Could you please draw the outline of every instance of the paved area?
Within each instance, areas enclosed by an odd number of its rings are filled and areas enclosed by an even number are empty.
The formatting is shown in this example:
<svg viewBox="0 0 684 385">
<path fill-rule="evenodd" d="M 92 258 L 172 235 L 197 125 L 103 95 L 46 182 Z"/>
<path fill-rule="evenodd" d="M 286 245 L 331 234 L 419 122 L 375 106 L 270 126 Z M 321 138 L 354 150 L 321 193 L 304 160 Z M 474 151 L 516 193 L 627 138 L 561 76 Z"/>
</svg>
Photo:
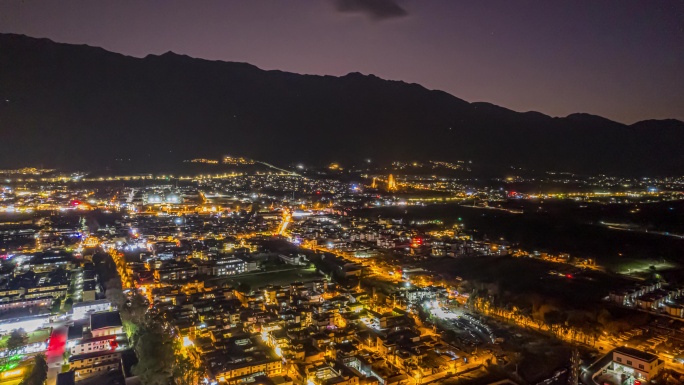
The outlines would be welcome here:
<svg viewBox="0 0 684 385">
<path fill-rule="evenodd" d="M 57 376 L 61 371 L 63 360 L 63 356 L 66 346 L 68 327 L 63 323 L 57 323 L 53 325 L 53 330 L 50 338 L 50 342 L 46 351 L 46 357 L 48 365 L 48 372 L 47 385 L 55 385 Z"/>
<path fill-rule="evenodd" d="M 612 361 L 612 350 L 606 354 L 581 372 L 580 377 L 581 382 L 585 385 L 599 385 L 599 382 L 593 380 L 592 375 Z"/>
</svg>

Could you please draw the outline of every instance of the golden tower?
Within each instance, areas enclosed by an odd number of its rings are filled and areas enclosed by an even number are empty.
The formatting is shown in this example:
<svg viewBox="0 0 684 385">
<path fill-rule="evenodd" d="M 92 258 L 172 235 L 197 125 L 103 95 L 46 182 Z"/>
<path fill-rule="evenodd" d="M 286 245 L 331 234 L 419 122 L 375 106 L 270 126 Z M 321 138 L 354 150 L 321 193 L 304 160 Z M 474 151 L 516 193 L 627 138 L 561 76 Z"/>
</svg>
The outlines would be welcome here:
<svg viewBox="0 0 684 385">
<path fill-rule="evenodd" d="M 388 191 L 393 191 L 397 190 L 397 185 L 394 177 L 391 173 L 388 178 L 387 187 Z"/>
</svg>

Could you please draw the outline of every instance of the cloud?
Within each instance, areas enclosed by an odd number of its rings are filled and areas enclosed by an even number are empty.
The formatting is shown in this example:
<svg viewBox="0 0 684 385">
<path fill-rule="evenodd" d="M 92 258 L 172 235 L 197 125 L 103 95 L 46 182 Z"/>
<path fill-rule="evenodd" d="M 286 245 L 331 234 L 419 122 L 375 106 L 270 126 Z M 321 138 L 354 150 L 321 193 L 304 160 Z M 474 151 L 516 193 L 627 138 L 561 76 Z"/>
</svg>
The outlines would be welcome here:
<svg viewBox="0 0 684 385">
<path fill-rule="evenodd" d="M 361 13 L 366 15 L 372 19 L 378 21 L 387 19 L 404 17 L 408 15 L 407 11 L 403 8 L 394 0 L 336 0 L 336 6 L 338 11 L 344 13 Z"/>
</svg>

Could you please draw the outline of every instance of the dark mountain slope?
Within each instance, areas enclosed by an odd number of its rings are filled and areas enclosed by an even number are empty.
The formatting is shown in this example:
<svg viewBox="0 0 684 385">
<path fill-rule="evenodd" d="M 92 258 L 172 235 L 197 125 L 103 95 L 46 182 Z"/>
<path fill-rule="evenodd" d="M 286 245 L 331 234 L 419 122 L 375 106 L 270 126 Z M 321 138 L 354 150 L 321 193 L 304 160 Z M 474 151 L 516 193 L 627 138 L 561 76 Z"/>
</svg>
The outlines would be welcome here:
<svg viewBox="0 0 684 385">
<path fill-rule="evenodd" d="M 139 59 L 108 52 L 99 48 L 63 44 L 17 35 L 0 35 L 0 167 L 44 164 L 53 167 L 102 168 L 125 159 L 151 166 L 198 156 L 243 155 L 282 164 L 293 162 L 360 161 L 365 158 L 385 160 L 466 159 L 498 165 L 512 164 L 544 169 L 633 174 L 684 174 L 684 153 L 677 148 L 684 142 L 684 123 L 675 120 L 645 121 L 629 126 L 587 114 L 574 114 L 564 118 L 554 118 L 535 112 L 520 113 L 486 103 L 468 103 L 441 91 L 432 91 L 416 85 L 355 73 L 340 77 L 301 75 L 278 71 L 264 71 L 250 64 L 201 60 L 171 53 Z"/>
</svg>

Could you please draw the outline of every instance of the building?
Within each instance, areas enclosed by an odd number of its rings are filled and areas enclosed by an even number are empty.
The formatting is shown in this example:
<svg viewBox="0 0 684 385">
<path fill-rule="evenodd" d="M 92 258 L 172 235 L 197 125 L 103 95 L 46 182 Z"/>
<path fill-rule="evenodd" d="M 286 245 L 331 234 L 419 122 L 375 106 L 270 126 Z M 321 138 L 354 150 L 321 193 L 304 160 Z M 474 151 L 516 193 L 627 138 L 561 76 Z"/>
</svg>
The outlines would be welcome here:
<svg viewBox="0 0 684 385">
<path fill-rule="evenodd" d="M 658 359 L 656 355 L 640 351 L 636 349 L 625 347 L 618 347 L 613 352 L 613 370 L 631 375 L 638 379 L 649 381 L 659 374 L 664 368 L 664 361 Z"/>
<path fill-rule="evenodd" d="M 161 282 L 166 282 L 183 281 L 188 280 L 194 278 L 198 275 L 198 269 L 190 264 L 185 264 L 184 266 L 180 266 L 169 268 L 159 269 L 154 272 L 155 279 Z"/>
<path fill-rule="evenodd" d="M 305 255 L 293 252 L 286 254 L 280 254 L 278 255 L 281 260 L 287 264 L 292 265 L 306 265 L 308 261 Z"/>
<path fill-rule="evenodd" d="M 23 298 L 28 299 L 34 299 L 48 297 L 56 298 L 60 298 L 65 297 L 67 293 L 68 285 L 59 283 L 60 284 L 47 285 L 35 287 L 27 288 Z"/>
<path fill-rule="evenodd" d="M 388 178 L 387 186 L 387 190 L 390 192 L 396 191 L 397 189 L 397 184 L 393 175 L 391 173 Z"/>
<path fill-rule="evenodd" d="M 105 312 L 111 310 L 111 301 L 104 299 L 102 300 L 90 301 L 78 303 L 73 305 L 72 314 L 72 319 L 76 320 L 81 319 L 89 317 L 91 313 L 100 312 Z"/>
<path fill-rule="evenodd" d="M 73 371 L 67 371 L 69 372 L 60 373 L 58 374 L 56 384 L 59 385 L 75 385 L 75 372 Z"/>
<path fill-rule="evenodd" d="M 123 333 L 122 321 L 118 311 L 111 311 L 107 312 L 93 313 L 90 317 L 90 327 L 93 338 L 104 336 L 114 335 Z"/>
<path fill-rule="evenodd" d="M 104 351 L 106 352 L 85 353 L 87 354 L 74 355 L 69 358 L 70 369 L 74 371 L 76 380 L 77 381 L 89 378 L 117 369 L 121 367 L 121 352 L 116 352 Z"/>
<path fill-rule="evenodd" d="M 447 297 L 447 290 L 442 287 L 428 286 L 430 287 L 419 288 L 415 288 L 411 290 L 406 291 L 405 295 L 407 299 L 411 302 L 416 302 L 425 300 L 430 299 L 435 299 L 439 297 Z"/>
<path fill-rule="evenodd" d="M 672 316 L 681 318 L 684 317 L 684 307 L 680 305 L 667 303 L 663 307 L 666 313 Z"/>
<path fill-rule="evenodd" d="M 83 339 L 84 335 L 84 328 L 88 325 L 89 319 L 83 319 L 81 320 L 75 320 L 73 326 L 69 326 L 67 336 L 67 341 L 66 345 L 69 349 Z"/>
<path fill-rule="evenodd" d="M 0 311 L 18 308 L 37 307 L 44 307 L 48 308 L 52 305 L 53 299 L 52 297 L 39 297 L 35 298 L 29 299 L 24 299 L 4 300 L 7 298 L 0 298 Z"/>
<path fill-rule="evenodd" d="M 45 327 L 50 323 L 50 317 L 47 313 L 42 315 L 36 315 L 26 316 L 18 318 L 14 318 L 0 321 L 0 334 L 8 334 L 12 331 L 19 328 L 23 329 L 28 332 L 33 331 L 37 329 Z"/>
<path fill-rule="evenodd" d="M 62 268 L 66 270 L 69 270 L 73 268 L 73 259 L 71 255 L 65 252 L 58 251 L 54 252 L 39 253 L 33 257 L 29 263 L 24 266 L 36 273 L 50 272 L 58 268 Z"/>
<path fill-rule="evenodd" d="M 71 347 L 71 355 L 85 354 L 95 352 L 114 350 L 118 347 L 117 336 L 115 335 L 103 335 L 105 336 L 96 337 L 89 339 L 84 339 L 78 342 Z"/>
<path fill-rule="evenodd" d="M 223 383 L 228 383 L 228 384 L 241 382 L 251 377 L 261 375 L 274 376 L 282 373 L 282 360 L 278 358 L 250 361 L 246 361 L 231 363 L 226 362 L 224 357 L 215 356 L 214 359 L 218 359 L 220 364 L 216 365 L 217 361 L 213 361 L 209 365 L 213 377 Z"/>
<path fill-rule="evenodd" d="M 236 258 L 224 258 L 216 261 L 216 265 L 212 267 L 212 275 L 216 276 L 220 276 L 233 275 L 240 274 L 245 272 L 245 263 L 243 260 Z"/>
</svg>

